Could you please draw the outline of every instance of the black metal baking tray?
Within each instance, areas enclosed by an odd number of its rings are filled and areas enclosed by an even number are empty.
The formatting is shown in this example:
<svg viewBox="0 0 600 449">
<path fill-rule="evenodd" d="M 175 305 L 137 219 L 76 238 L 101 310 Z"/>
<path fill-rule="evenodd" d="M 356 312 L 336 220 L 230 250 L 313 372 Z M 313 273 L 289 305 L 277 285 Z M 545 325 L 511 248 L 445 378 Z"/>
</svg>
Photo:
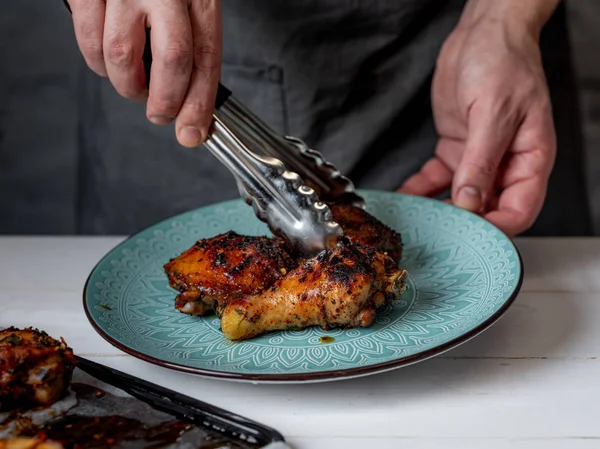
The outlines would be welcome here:
<svg viewBox="0 0 600 449">
<path fill-rule="evenodd" d="M 74 372 L 68 395 L 50 407 L 25 411 L 0 414 L 0 438 L 11 438 L 25 436 L 45 438 L 61 442 L 66 449 L 85 448 L 103 448 L 236 449 L 289 449 L 282 435 L 274 429 L 209 404 L 78 356 L 78 362 Z"/>
</svg>

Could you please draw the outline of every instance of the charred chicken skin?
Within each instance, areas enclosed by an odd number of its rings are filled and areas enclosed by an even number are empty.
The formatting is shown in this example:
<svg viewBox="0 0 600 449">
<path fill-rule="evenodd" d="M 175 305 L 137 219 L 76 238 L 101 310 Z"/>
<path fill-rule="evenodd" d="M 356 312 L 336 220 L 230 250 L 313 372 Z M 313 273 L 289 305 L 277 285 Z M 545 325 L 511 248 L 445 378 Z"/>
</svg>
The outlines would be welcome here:
<svg viewBox="0 0 600 449">
<path fill-rule="evenodd" d="M 348 204 L 330 204 L 334 220 L 342 227 L 344 234 L 336 247 L 322 252 L 316 258 L 304 259 L 285 246 L 283 239 L 240 235 L 232 231 L 199 241 L 192 247 L 163 266 L 172 287 L 179 291 L 175 303 L 176 308 L 185 314 L 202 315 L 216 311 L 220 318 L 222 331 L 229 340 L 242 340 L 275 330 L 300 329 L 312 326 L 319 326 L 324 329 L 368 326 L 373 322 L 377 309 L 404 292 L 406 286 L 407 272 L 397 267 L 402 255 L 402 240 L 399 234 L 362 209 Z"/>
<path fill-rule="evenodd" d="M 211 238 L 199 240 L 195 245 L 176 258 L 164 265 L 171 286 L 180 292 L 176 298 L 175 307 L 183 313 L 194 315 L 203 315 L 215 310 L 216 306 L 241 295 L 251 295 L 261 292 L 283 276 L 297 264 L 289 253 L 282 240 L 260 236 L 244 236 L 231 231 Z"/>
<path fill-rule="evenodd" d="M 45 332 L 30 328 L 21 330 L 13 327 L 0 332 L 0 411 L 25 406 L 50 405 L 62 398 L 68 388 L 76 361 L 72 351 L 63 340 L 59 341 L 49 336 Z"/>
<path fill-rule="evenodd" d="M 374 217 L 366 211 L 360 208 L 347 204 L 340 203 L 329 205 L 331 211 L 334 219 L 340 226 L 343 230 L 344 234 L 351 242 L 360 244 L 364 246 L 371 246 L 380 251 L 386 254 L 398 264 L 402 256 L 402 242 L 401 235 Z"/>
<path fill-rule="evenodd" d="M 243 236 L 231 231 L 211 238 L 202 239 L 182 254 L 164 265 L 171 287 L 179 291 L 174 306 L 181 312 L 192 315 L 205 315 L 214 311 L 215 307 L 242 295 L 250 295 L 259 293 L 269 287 L 297 265 L 299 259 L 293 252 L 286 248 L 282 239 L 259 236 Z M 400 235 L 360 208 L 345 204 L 332 204 L 330 207 L 335 220 L 340 224 L 346 236 L 351 242 L 372 247 L 390 256 L 396 263 L 400 260 L 402 252 L 402 243 Z"/>
<path fill-rule="evenodd" d="M 219 310 L 222 331 L 229 340 L 244 340 L 270 331 L 300 329 L 312 326 L 319 326 L 324 329 L 358 327 L 367 327 L 373 322 L 376 310 L 405 291 L 407 275 L 406 271 L 398 268 L 394 259 L 371 247 L 354 244 L 344 239 L 335 248 L 324 251 L 317 257 L 309 259 L 261 293 L 232 300 Z"/>
</svg>

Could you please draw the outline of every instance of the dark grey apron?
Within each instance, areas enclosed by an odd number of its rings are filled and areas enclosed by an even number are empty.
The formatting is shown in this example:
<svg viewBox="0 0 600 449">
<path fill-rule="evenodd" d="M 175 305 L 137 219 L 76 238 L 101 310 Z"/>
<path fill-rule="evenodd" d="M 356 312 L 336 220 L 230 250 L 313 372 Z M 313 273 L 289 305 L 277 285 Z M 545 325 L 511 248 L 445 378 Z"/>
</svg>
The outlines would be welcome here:
<svg viewBox="0 0 600 449">
<path fill-rule="evenodd" d="M 323 153 L 361 188 L 394 190 L 432 155 L 436 140 L 429 97 L 432 72 L 440 47 L 457 22 L 463 5 L 463 0 L 296 0 L 223 0 L 224 51 L 222 81 L 242 101 L 279 132 L 298 136 Z M 82 69 L 79 232 L 97 234 L 134 232 L 174 214 L 214 202 L 238 197 L 238 191 L 230 174 L 204 149 L 184 149 L 176 143 L 173 127 L 157 127 L 146 122 L 143 106 L 120 98 L 106 80 L 102 80 Z M 553 52 L 546 61 L 555 104 L 559 142 L 559 156 L 545 208 L 531 234 L 586 234 L 591 232 L 581 166 L 581 138 L 573 110 L 574 86 L 571 71 L 562 10 L 544 36 Z"/>
</svg>

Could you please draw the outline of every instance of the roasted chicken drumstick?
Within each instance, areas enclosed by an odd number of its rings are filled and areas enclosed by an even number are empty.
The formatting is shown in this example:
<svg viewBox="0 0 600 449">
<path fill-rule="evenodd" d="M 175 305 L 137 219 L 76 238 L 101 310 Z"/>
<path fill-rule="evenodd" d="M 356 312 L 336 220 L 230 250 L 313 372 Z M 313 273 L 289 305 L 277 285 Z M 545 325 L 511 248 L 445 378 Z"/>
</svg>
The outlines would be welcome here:
<svg viewBox="0 0 600 449">
<path fill-rule="evenodd" d="M 405 291 L 407 275 L 406 270 L 398 269 L 393 259 L 371 247 L 358 245 L 343 241 L 335 248 L 323 252 L 318 256 L 307 261 L 276 282 L 264 292 L 232 300 L 219 310 L 222 331 L 229 340 L 242 340 L 275 330 L 300 329 L 316 325 L 324 329 L 368 326 L 373 322 L 376 310 Z"/>
</svg>

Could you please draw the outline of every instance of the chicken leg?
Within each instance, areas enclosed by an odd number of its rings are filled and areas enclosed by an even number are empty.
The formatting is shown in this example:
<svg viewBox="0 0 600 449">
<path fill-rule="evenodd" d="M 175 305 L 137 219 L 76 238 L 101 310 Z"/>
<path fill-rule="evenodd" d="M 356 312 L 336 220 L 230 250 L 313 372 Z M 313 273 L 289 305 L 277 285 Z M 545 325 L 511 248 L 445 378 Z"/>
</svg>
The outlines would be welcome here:
<svg viewBox="0 0 600 449">
<path fill-rule="evenodd" d="M 371 247 L 353 244 L 344 238 L 336 248 L 324 251 L 319 256 L 307 260 L 263 292 L 255 295 L 248 295 L 231 301 L 219 309 L 222 331 L 229 340 L 245 340 L 270 331 L 300 329 L 312 326 L 319 326 L 324 329 L 359 327 L 369 326 L 374 320 L 377 309 L 403 293 L 406 288 L 407 272 L 397 267 L 393 259 Z"/>
</svg>

